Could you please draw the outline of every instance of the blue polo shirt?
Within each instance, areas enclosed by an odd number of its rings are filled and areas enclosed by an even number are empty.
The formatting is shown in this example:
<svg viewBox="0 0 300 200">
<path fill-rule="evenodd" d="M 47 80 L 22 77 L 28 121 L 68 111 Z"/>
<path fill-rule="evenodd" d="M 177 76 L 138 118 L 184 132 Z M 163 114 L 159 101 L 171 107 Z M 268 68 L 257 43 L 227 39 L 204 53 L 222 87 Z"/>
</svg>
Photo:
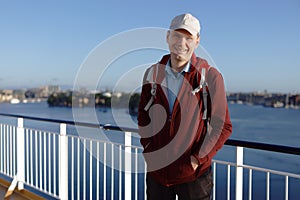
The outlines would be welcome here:
<svg viewBox="0 0 300 200">
<path fill-rule="evenodd" d="M 178 94 L 183 82 L 185 72 L 189 72 L 190 64 L 190 62 L 188 62 L 181 72 L 176 72 L 171 69 L 170 60 L 167 63 L 165 70 L 166 72 L 166 79 L 168 98 L 170 113 L 172 113 L 173 107 Z"/>
</svg>

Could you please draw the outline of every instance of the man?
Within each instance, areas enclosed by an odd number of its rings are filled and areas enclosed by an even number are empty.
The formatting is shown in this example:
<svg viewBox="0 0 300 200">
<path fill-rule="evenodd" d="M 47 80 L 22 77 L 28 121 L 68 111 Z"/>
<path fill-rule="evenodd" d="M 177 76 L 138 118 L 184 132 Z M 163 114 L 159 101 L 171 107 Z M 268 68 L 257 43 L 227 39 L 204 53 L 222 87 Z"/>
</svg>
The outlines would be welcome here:
<svg viewBox="0 0 300 200">
<path fill-rule="evenodd" d="M 147 69 L 144 76 L 138 116 L 139 132 L 141 136 L 141 143 L 144 148 L 144 156 L 147 163 L 147 199 L 175 199 L 176 195 L 181 199 L 210 199 L 213 185 L 211 167 L 212 158 L 223 145 L 232 132 L 232 126 L 229 115 L 223 78 L 220 73 L 203 59 L 196 57 L 194 50 L 198 47 L 200 40 L 200 24 L 197 18 L 188 13 L 174 17 L 172 21 L 166 39 L 171 53 L 163 57 L 160 62 Z"/>
</svg>

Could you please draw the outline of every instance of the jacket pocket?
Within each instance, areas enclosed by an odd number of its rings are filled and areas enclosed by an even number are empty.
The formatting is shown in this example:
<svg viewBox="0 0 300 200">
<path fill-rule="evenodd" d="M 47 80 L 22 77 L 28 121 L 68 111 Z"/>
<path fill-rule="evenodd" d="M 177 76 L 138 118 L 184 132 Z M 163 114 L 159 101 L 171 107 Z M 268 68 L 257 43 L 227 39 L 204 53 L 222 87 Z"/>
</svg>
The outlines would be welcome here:
<svg viewBox="0 0 300 200">
<path fill-rule="evenodd" d="M 149 141 L 146 145 L 145 143 L 144 150 L 143 152 L 147 152 L 148 148 L 149 148 L 151 141 Z"/>
<path fill-rule="evenodd" d="M 187 156 L 183 158 L 174 163 L 172 169 L 170 173 L 173 171 L 174 175 L 175 173 L 178 178 L 188 177 L 186 176 L 192 176 L 195 172 L 195 171 L 192 166 L 191 161 L 189 157 L 190 156 Z"/>
</svg>

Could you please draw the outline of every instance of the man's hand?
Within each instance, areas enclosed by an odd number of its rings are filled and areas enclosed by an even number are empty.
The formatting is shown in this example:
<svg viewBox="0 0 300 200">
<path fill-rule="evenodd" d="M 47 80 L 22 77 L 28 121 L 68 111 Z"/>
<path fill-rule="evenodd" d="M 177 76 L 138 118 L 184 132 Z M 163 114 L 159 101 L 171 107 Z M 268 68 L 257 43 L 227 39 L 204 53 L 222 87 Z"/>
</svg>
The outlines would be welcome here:
<svg viewBox="0 0 300 200">
<path fill-rule="evenodd" d="M 192 155 L 190 156 L 191 162 L 191 164 L 194 170 L 196 170 L 196 168 L 200 165 L 197 159 Z"/>
</svg>

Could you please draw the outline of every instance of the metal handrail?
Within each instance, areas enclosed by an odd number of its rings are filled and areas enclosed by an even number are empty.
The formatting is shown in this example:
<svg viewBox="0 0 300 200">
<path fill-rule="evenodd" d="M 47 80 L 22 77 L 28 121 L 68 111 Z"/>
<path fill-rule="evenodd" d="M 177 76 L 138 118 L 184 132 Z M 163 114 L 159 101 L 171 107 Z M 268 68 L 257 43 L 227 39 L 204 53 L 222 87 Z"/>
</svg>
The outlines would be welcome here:
<svg viewBox="0 0 300 200">
<path fill-rule="evenodd" d="M 78 125 L 86 127 L 95 128 L 100 128 L 106 130 L 113 130 L 127 132 L 133 132 L 138 133 L 138 129 L 136 128 L 114 126 L 110 124 L 100 124 L 84 122 L 77 122 L 69 120 L 53 119 L 28 116 L 14 114 L 0 113 L 0 116 L 5 116 L 9 117 L 22 118 L 32 120 L 43 121 L 57 123 L 64 123 L 70 125 Z M 225 143 L 226 145 L 233 146 L 239 146 L 252 149 L 260 150 L 264 150 L 274 152 L 290 154 L 296 155 L 300 155 L 300 148 L 298 147 L 285 146 L 283 145 L 271 144 L 256 142 L 247 141 L 232 139 L 228 139 Z"/>
</svg>

